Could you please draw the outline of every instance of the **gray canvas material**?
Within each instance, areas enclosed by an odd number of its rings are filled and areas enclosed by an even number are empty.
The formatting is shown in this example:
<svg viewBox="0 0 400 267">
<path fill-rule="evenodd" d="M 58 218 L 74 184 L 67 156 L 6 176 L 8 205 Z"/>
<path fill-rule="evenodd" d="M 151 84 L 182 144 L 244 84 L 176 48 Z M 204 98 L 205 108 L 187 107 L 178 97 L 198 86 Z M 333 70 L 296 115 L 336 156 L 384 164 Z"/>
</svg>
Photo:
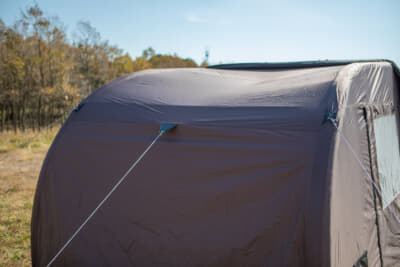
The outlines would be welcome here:
<svg viewBox="0 0 400 267">
<path fill-rule="evenodd" d="M 45 266 L 123 173 L 157 135 L 161 123 L 177 124 L 176 129 L 162 136 L 131 176 L 122 184 L 57 260 L 55 266 L 149 266 L 153 265 L 180 266 L 206 265 L 211 266 L 351 266 L 367 251 L 370 266 L 380 266 L 380 256 L 386 266 L 396 266 L 400 259 L 400 228 L 379 200 L 375 201 L 372 186 L 331 124 L 323 121 L 327 112 L 336 111 L 339 126 L 375 179 L 380 180 L 377 168 L 373 121 L 381 113 L 398 113 L 398 82 L 391 62 L 359 62 L 340 65 L 258 69 L 163 69 L 142 71 L 124 76 L 104 85 L 83 101 L 80 109 L 72 113 L 59 132 L 48 153 L 39 178 L 32 217 L 32 261 L 34 266 Z M 398 196 L 390 205 L 399 213 L 400 200 Z"/>
</svg>

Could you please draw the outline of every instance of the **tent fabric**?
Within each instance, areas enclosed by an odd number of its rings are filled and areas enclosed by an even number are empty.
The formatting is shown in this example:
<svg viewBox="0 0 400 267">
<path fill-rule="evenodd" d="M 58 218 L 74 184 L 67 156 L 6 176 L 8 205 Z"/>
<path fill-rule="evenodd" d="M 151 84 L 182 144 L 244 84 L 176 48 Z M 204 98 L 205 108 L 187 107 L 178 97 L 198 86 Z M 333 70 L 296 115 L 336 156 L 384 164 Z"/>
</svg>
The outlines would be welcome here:
<svg viewBox="0 0 400 267">
<path fill-rule="evenodd" d="M 45 266 L 131 164 L 157 135 L 161 124 L 177 124 L 176 129 L 163 135 L 130 176 L 116 191 L 55 262 L 55 266 L 149 266 L 153 265 L 180 266 L 240 266 L 244 265 L 283 266 L 352 266 L 366 251 L 370 266 L 396 266 L 400 261 L 400 226 L 383 206 L 363 172 L 331 124 L 324 119 L 327 112 L 336 112 L 339 126 L 375 179 L 379 180 L 373 124 L 373 120 L 381 115 L 398 113 L 398 82 L 394 65 L 386 61 L 297 66 L 246 66 L 228 67 L 148 70 L 129 74 L 104 85 L 83 101 L 78 109 L 70 115 L 55 139 L 43 164 L 36 192 L 32 220 L 32 262 L 34 266 Z M 400 199 L 398 194 L 390 206 L 400 214 Z"/>
</svg>

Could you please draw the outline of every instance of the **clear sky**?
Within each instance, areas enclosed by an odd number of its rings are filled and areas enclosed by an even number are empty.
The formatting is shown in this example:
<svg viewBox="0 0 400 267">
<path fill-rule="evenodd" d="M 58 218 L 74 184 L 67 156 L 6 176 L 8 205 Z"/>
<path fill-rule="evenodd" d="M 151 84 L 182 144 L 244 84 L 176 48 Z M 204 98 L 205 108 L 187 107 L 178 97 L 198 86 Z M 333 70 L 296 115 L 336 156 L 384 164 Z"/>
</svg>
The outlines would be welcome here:
<svg viewBox="0 0 400 267">
<path fill-rule="evenodd" d="M 70 38 L 78 20 L 88 20 L 100 32 L 103 39 L 108 39 L 111 44 L 116 44 L 133 56 L 139 56 L 144 48 L 151 46 L 159 53 L 176 53 L 182 57 L 190 57 L 200 63 L 204 57 L 204 52 L 207 47 L 210 52 L 210 63 L 285 61 L 325 59 L 360 59 L 383 58 L 390 59 L 400 65 L 400 0 L 376 0 L 292 1 L 276 0 L 272 1 L 198 0 L 194 1 L 108 0 L 36 0 L 47 15 L 58 16 L 66 24 Z M 7 25 L 11 24 L 19 14 L 19 10 L 33 4 L 33 0 L 0 0 L 0 16 Z"/>
</svg>

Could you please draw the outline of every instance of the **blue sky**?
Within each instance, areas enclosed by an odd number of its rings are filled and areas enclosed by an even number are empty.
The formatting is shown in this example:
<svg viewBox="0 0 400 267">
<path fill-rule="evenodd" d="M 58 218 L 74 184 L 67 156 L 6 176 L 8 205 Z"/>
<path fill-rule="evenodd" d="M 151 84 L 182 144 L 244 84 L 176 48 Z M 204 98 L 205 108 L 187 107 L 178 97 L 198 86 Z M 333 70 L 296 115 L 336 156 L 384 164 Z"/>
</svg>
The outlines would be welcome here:
<svg viewBox="0 0 400 267">
<path fill-rule="evenodd" d="M 217 63 L 312 60 L 319 59 L 355 59 L 386 58 L 394 61 L 400 66 L 400 1 L 395 0 L 295 1 L 237 1 L 233 0 L 223 1 L 173 1 L 83 0 L 57 1 L 53 0 L 36 0 L 47 15 L 58 16 L 64 22 L 71 38 L 79 20 L 88 20 L 100 32 L 103 39 L 107 39 L 134 56 L 139 56 L 144 48 L 151 46 L 159 53 L 176 53 L 182 57 L 190 57 L 200 63 L 204 57 L 204 52 L 207 47 L 210 52 L 210 63 Z M 9 25 L 17 18 L 21 9 L 33 4 L 33 0 L 0 0 L 0 17 Z"/>
</svg>

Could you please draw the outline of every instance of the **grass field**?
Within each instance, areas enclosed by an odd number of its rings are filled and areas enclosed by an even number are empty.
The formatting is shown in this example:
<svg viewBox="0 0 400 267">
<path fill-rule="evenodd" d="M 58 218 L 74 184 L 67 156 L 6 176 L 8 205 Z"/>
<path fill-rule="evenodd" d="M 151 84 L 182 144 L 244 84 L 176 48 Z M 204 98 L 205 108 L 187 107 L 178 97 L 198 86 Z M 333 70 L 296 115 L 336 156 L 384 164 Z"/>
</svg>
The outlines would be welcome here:
<svg viewBox="0 0 400 267">
<path fill-rule="evenodd" d="M 30 223 L 34 192 L 42 163 L 48 149 L 57 132 L 59 127 L 54 127 L 53 129 L 44 131 L 27 145 L 23 148 L 17 148 L 22 144 L 37 134 L 30 131 L 23 133 L 16 133 L 12 132 L 0 133 L 0 266 L 31 266 L 30 247 Z"/>
</svg>

